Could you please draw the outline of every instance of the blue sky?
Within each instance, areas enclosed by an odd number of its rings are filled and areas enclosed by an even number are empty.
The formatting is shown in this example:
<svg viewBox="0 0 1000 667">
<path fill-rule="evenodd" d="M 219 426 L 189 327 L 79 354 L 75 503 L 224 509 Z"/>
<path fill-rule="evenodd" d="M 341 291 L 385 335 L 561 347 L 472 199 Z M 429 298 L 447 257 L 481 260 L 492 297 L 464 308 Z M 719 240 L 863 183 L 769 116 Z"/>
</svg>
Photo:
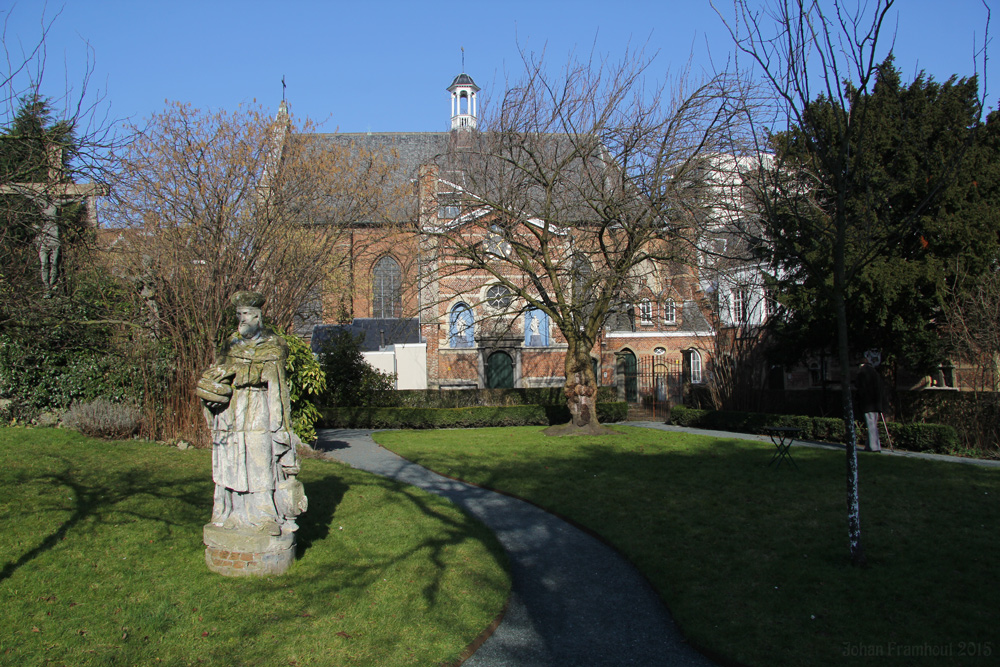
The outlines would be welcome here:
<svg viewBox="0 0 1000 667">
<path fill-rule="evenodd" d="M 498 96 L 507 78 L 516 78 L 521 66 L 518 50 L 546 51 L 548 62 L 563 63 L 571 51 L 620 57 L 629 45 L 658 54 L 650 75 L 657 77 L 682 69 L 690 57 L 694 76 L 712 70 L 712 63 L 723 64 L 731 50 L 729 38 L 707 0 L 577 0 L 409 2 L 369 1 L 143 0 L 23 0 L 0 10 L 7 20 L 4 43 L 10 53 L 37 42 L 43 15 L 56 20 L 48 37 L 44 92 L 56 97 L 80 76 L 89 43 L 94 61 L 92 89 L 101 89 L 112 117 L 140 120 L 164 108 L 166 100 L 187 102 L 199 108 L 231 108 L 256 100 L 273 111 L 281 100 L 283 75 L 293 114 L 320 122 L 324 131 L 440 131 L 448 128 L 450 109 L 446 88 L 462 67 L 461 47 L 465 47 L 465 69 L 483 89 L 482 97 Z M 939 79 L 973 73 L 973 40 L 982 43 L 986 13 L 981 0 L 899 0 L 895 46 L 898 66 L 908 78 L 921 68 Z M 1000 93 L 999 63 L 988 71 L 988 105 L 995 108 Z M 1000 10 L 992 16 L 994 34 L 1000 31 Z"/>
</svg>

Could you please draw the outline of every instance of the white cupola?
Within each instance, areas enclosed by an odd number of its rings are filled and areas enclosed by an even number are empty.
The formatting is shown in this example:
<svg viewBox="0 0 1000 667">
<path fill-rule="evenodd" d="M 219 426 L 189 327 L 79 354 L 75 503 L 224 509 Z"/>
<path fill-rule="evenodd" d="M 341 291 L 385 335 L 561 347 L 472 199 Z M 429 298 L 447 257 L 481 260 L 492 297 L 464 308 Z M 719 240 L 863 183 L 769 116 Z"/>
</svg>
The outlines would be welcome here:
<svg viewBox="0 0 1000 667">
<path fill-rule="evenodd" d="M 476 129 L 477 107 L 476 94 L 480 89 L 469 75 L 462 73 L 456 77 L 447 90 L 451 93 L 451 129 Z"/>
</svg>

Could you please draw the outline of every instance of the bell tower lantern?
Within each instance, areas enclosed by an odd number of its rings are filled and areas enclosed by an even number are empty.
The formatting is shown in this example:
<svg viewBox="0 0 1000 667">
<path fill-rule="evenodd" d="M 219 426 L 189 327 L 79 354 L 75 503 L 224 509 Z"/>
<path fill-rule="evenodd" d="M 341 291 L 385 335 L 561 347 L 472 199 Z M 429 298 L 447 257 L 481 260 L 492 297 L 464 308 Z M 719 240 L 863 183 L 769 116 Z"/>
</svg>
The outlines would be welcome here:
<svg viewBox="0 0 1000 667">
<path fill-rule="evenodd" d="M 477 105 L 476 94 L 480 89 L 469 75 L 462 73 L 456 77 L 447 90 L 451 93 L 451 130 L 466 129 L 471 130 L 476 128 L 477 114 Z"/>
</svg>

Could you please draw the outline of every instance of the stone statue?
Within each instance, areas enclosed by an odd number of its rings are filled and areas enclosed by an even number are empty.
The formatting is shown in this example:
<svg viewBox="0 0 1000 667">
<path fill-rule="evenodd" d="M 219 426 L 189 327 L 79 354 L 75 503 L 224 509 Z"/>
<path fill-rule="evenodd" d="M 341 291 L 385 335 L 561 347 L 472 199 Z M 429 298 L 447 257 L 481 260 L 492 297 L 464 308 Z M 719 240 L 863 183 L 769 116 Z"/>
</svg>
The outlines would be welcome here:
<svg viewBox="0 0 1000 667">
<path fill-rule="evenodd" d="M 45 290 L 45 297 L 50 297 L 55 289 L 58 278 L 59 266 L 59 256 L 61 248 L 60 232 L 57 220 L 57 208 L 55 202 L 49 201 L 42 208 L 42 217 L 43 221 L 37 239 L 42 283 Z"/>
<path fill-rule="evenodd" d="M 542 338 L 540 333 L 539 316 L 537 312 L 531 314 L 529 328 L 529 345 L 534 346 L 542 346 Z"/>
<path fill-rule="evenodd" d="M 299 471 L 296 448 L 301 443 L 292 430 L 285 367 L 288 351 L 283 339 L 261 325 L 263 295 L 253 292 L 237 292 L 230 300 L 237 308 L 238 330 L 222 345 L 214 365 L 203 374 L 197 389 L 212 436 L 213 458 L 214 503 L 211 521 L 205 528 L 206 556 L 210 568 L 225 574 L 244 574 L 233 570 L 257 569 L 257 573 L 274 574 L 284 570 L 294 557 L 294 533 L 298 528 L 295 517 L 307 508 L 307 501 L 301 485 L 295 477 Z M 251 554 L 241 560 L 218 555 Z"/>
</svg>

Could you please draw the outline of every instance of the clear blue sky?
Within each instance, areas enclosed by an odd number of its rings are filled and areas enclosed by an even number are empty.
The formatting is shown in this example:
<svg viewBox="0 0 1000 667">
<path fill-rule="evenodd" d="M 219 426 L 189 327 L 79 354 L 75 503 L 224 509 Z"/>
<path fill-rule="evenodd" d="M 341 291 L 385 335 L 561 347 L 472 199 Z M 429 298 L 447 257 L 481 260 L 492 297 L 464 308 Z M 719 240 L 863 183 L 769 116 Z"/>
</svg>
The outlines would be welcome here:
<svg viewBox="0 0 1000 667">
<path fill-rule="evenodd" d="M 550 0 L 485 2 L 481 0 L 393 1 L 122 0 L 21 0 L 0 10 L 8 20 L 4 41 L 9 53 L 36 43 L 43 15 L 56 19 L 47 41 L 46 93 L 58 97 L 64 89 L 67 68 L 70 82 L 78 81 L 89 43 L 95 63 L 91 86 L 104 92 L 112 117 L 140 120 L 164 108 L 165 100 L 188 102 L 198 108 L 230 108 L 256 100 L 273 111 L 281 100 L 283 75 L 287 83 L 287 98 L 294 114 L 321 122 L 325 131 L 440 131 L 448 128 L 450 109 L 446 88 L 462 68 L 461 46 L 465 48 L 465 69 L 483 89 L 482 96 L 498 95 L 507 77 L 519 74 L 518 48 L 547 52 L 547 61 L 564 62 L 572 49 L 585 56 L 596 43 L 596 52 L 618 58 L 630 44 L 658 54 L 653 75 L 682 69 L 690 55 L 694 74 L 712 70 L 712 61 L 723 64 L 731 50 L 729 38 L 707 0 Z M 973 40 L 982 43 L 986 13 L 981 0 L 898 0 L 897 63 L 907 78 L 922 68 L 939 80 L 973 73 Z M 1000 93 L 999 60 L 989 70 L 988 105 L 995 108 Z M 994 35 L 1000 31 L 999 10 L 992 17 Z"/>
</svg>

